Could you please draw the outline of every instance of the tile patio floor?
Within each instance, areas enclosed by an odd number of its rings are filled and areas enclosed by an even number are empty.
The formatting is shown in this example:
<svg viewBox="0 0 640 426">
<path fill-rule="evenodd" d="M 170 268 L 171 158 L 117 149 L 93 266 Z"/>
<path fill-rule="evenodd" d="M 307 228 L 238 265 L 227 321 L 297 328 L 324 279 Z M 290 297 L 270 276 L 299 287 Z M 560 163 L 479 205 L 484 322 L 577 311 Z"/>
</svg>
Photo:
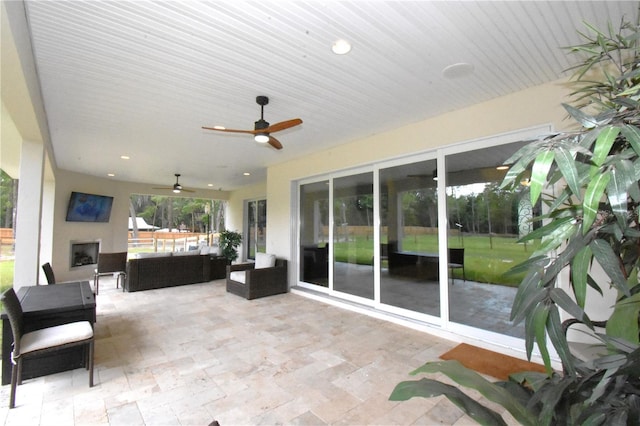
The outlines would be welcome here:
<svg viewBox="0 0 640 426">
<path fill-rule="evenodd" d="M 415 399 L 402 403 L 388 401 L 389 393 L 398 382 L 409 379 L 409 372 L 453 347 L 456 343 L 290 293 L 251 301 L 226 293 L 223 280 L 144 292 L 124 293 L 115 289 L 115 280 L 101 279 L 101 292 L 97 299 L 95 387 L 88 388 L 87 370 L 81 369 L 26 381 L 17 390 L 17 408 L 8 410 L 9 385 L 0 388 L 0 416 L 5 425 L 207 425 L 215 419 L 222 425 L 423 425 L 466 425 L 475 423 L 445 398 Z M 509 424 L 517 424 L 510 416 Z"/>
</svg>

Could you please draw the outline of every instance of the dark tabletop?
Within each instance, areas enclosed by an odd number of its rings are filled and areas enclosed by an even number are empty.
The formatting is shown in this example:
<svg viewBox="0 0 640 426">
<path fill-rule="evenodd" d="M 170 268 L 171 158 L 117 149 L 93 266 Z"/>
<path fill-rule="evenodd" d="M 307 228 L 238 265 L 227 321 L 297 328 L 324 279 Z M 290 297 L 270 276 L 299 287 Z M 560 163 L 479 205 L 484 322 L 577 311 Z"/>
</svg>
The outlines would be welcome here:
<svg viewBox="0 0 640 426">
<path fill-rule="evenodd" d="M 21 288 L 17 291 L 17 295 L 21 303 L 24 315 L 28 317 L 30 313 L 48 314 L 52 313 L 69 311 L 71 309 L 85 309 L 95 307 L 95 299 L 88 280 L 77 282 L 70 282 L 51 285 L 33 286 L 26 286 Z M 2 318 L 6 318 L 6 314 L 2 313 Z"/>
</svg>

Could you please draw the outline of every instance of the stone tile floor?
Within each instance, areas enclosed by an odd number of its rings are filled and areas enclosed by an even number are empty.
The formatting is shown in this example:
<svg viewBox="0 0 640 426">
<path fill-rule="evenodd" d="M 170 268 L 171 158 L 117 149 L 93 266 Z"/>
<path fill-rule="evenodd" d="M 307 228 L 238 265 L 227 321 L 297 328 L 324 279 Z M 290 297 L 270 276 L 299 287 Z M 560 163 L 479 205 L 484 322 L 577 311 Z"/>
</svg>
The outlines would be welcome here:
<svg viewBox="0 0 640 426">
<path fill-rule="evenodd" d="M 222 425 L 437 425 L 476 424 L 445 398 L 415 399 L 404 402 L 388 402 L 388 395 L 399 381 L 410 379 L 409 372 L 455 346 L 453 342 L 293 294 L 280 295 L 251 301 L 226 293 L 224 280 L 136 293 L 123 293 L 115 288 L 115 280 L 101 279 L 101 292 L 97 299 L 95 387 L 88 388 L 87 370 L 80 369 L 25 381 L 17 390 L 17 408 L 8 410 L 9 385 L 0 388 L 0 418 L 7 425 L 207 425 L 215 419 Z M 509 424 L 516 424 L 510 416 L 505 415 Z M 504 410 L 492 405 L 499 413 Z"/>
</svg>

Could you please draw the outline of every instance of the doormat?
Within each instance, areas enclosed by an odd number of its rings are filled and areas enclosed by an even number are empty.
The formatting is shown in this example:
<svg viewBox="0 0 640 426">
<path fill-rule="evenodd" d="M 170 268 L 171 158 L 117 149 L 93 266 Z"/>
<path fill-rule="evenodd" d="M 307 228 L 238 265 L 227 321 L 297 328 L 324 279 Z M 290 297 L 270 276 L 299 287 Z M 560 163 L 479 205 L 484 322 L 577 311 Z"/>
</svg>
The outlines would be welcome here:
<svg viewBox="0 0 640 426">
<path fill-rule="evenodd" d="M 507 381 L 510 374 L 524 371 L 533 371 L 545 373 L 545 369 L 543 365 L 526 361 L 467 344 L 462 343 L 439 357 L 444 360 L 456 360 L 466 367 L 480 373 L 489 375 L 495 378 L 503 381 Z"/>
</svg>

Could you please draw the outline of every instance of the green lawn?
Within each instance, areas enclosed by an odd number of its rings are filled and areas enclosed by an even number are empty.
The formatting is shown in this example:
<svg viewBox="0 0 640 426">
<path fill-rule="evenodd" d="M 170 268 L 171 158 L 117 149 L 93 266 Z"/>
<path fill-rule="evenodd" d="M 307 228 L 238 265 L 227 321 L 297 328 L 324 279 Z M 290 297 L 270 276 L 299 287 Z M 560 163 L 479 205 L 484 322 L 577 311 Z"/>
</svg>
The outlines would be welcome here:
<svg viewBox="0 0 640 426">
<path fill-rule="evenodd" d="M 9 260 L 5 261 L 0 261 L 0 293 L 4 292 L 8 288 L 13 286 L 14 264 L 14 260 Z"/>
<path fill-rule="evenodd" d="M 488 236 L 465 236 L 463 240 L 456 236 L 450 239 L 450 247 L 465 247 L 465 270 L 467 279 L 474 281 L 492 283 L 517 287 L 523 276 L 514 276 L 504 277 L 504 273 L 513 266 L 527 259 L 540 243 L 518 244 L 516 238 L 494 237 L 490 240 Z M 334 249 L 337 261 L 371 265 L 373 260 L 373 239 L 362 236 L 346 242 L 336 243 Z M 403 250 L 407 251 L 430 252 L 437 252 L 437 235 L 432 235 L 405 236 L 403 243 Z M 13 260 L 0 261 L 0 293 L 13 285 Z M 148 247 L 130 248 L 130 253 L 154 250 Z M 461 278 L 461 270 L 455 270 L 455 275 Z"/>
<path fill-rule="evenodd" d="M 517 287 L 525 275 L 517 275 L 505 277 L 504 273 L 514 266 L 527 259 L 540 243 L 518 244 L 516 238 L 479 236 L 465 236 L 464 238 L 454 237 L 450 239 L 450 247 L 465 247 L 465 266 L 466 278 L 473 281 L 498 284 Z M 372 264 L 373 254 L 373 239 L 364 237 L 357 237 L 347 242 L 339 242 L 335 244 L 334 251 L 337 261 L 361 264 Z M 403 241 L 403 251 L 434 252 L 438 251 L 437 235 L 417 235 L 405 237 Z M 455 270 L 454 276 L 462 278 L 462 270 Z"/>
</svg>

